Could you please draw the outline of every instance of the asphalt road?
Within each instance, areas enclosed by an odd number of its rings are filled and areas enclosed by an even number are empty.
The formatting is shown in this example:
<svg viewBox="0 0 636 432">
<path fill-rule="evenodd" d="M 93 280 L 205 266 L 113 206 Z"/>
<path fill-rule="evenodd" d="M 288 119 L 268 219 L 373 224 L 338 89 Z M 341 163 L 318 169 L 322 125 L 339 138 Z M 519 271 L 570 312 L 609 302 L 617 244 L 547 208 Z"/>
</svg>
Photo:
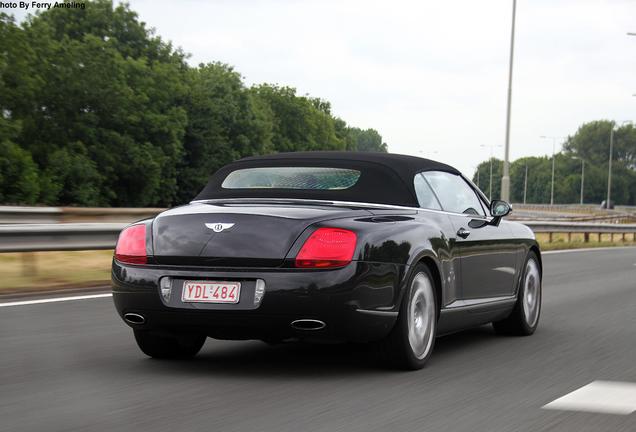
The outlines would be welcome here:
<svg viewBox="0 0 636 432">
<path fill-rule="evenodd" d="M 496 337 L 489 326 L 438 339 L 436 349 L 426 369 L 415 372 L 396 372 L 381 368 L 361 347 L 285 345 L 272 347 L 260 342 L 228 342 L 209 340 L 194 361 L 167 362 L 148 359 L 137 350 L 130 330 L 117 318 L 110 298 L 0 308 L 0 431 L 9 431 L 278 431 L 597 431 L 636 431 L 636 414 L 618 415 L 547 410 L 540 407 L 595 380 L 612 380 L 636 383 L 636 248 L 545 255 L 544 306 L 539 329 L 531 338 Z"/>
</svg>

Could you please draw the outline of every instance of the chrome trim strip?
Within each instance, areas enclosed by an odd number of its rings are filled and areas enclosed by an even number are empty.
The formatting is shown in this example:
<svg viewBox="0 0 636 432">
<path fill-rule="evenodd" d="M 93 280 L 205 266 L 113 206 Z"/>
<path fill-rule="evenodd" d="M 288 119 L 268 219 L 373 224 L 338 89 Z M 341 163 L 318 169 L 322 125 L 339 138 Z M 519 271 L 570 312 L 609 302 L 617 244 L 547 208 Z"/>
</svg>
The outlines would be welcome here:
<svg viewBox="0 0 636 432">
<path fill-rule="evenodd" d="M 379 316 L 397 317 L 398 316 L 398 312 L 390 311 L 370 310 L 362 309 L 356 309 L 356 313 L 357 312 L 364 314 Z"/>
<path fill-rule="evenodd" d="M 516 294 L 512 296 L 507 296 L 493 297 L 472 299 L 460 300 L 456 300 L 443 308 L 445 309 L 454 309 L 474 307 L 485 306 L 500 303 L 504 303 L 515 302 L 517 297 Z"/>
<path fill-rule="evenodd" d="M 358 202 L 330 200 L 309 199 L 289 198 L 226 198 L 222 199 L 218 199 L 198 200 L 194 200 L 189 203 L 193 204 L 221 202 L 252 203 L 257 203 L 278 202 L 283 203 L 287 202 L 292 203 L 296 203 L 318 204 L 323 203 L 336 206 L 350 207 L 388 209 L 421 211 L 437 213 L 441 214 L 458 215 L 473 219 L 479 219 L 488 220 L 488 218 L 480 215 L 476 215 L 424 208 L 374 203 Z"/>
</svg>

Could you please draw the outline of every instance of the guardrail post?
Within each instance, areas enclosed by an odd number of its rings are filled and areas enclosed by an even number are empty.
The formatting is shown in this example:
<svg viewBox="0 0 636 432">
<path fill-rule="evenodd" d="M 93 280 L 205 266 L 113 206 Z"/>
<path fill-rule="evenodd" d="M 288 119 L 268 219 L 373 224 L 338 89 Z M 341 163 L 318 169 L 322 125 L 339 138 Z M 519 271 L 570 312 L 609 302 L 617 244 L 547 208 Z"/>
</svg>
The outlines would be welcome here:
<svg viewBox="0 0 636 432">
<path fill-rule="evenodd" d="M 586 232 L 584 234 L 584 242 L 587 243 L 589 242 L 589 234 L 590 233 Z"/>
<path fill-rule="evenodd" d="M 549 232 L 549 243 L 552 243 L 553 239 L 553 232 Z"/>
</svg>

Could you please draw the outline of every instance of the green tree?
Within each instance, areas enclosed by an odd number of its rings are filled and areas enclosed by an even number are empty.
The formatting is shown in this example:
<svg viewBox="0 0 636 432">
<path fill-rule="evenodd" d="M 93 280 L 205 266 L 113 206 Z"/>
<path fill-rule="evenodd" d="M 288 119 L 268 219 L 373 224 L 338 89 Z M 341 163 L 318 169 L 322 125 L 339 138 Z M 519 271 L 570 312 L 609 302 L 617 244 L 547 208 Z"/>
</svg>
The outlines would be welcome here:
<svg viewBox="0 0 636 432">
<path fill-rule="evenodd" d="M 336 119 L 336 133 L 338 137 L 344 140 L 346 149 L 352 151 L 381 152 L 387 152 L 388 150 L 387 144 L 383 142 L 380 134 L 374 129 L 369 129 L 363 130 L 356 127 L 348 127 L 344 121 L 340 119 Z"/>
<path fill-rule="evenodd" d="M 615 122 L 607 120 L 602 120 L 584 123 L 566 142 L 564 148 L 564 154 L 570 158 L 574 157 L 585 160 L 586 165 L 585 184 L 585 201 L 599 203 L 606 198 L 609 162 L 609 148 L 611 132 L 614 128 L 613 140 L 612 169 L 612 201 L 622 204 L 636 204 L 636 130 L 631 123 L 617 126 Z M 580 172 L 572 175 L 580 180 Z"/>
<path fill-rule="evenodd" d="M 176 165 L 181 157 L 186 120 L 185 110 L 180 106 L 186 91 L 182 78 L 186 69 L 183 53 L 173 49 L 144 26 L 124 3 L 114 8 L 111 1 L 97 0 L 84 10 L 53 9 L 30 18 L 22 25 L 22 33 L 34 55 L 20 57 L 34 83 L 26 103 L 10 99 L 8 110 L 21 121 L 22 127 L 16 142 L 30 152 L 41 173 L 42 201 L 48 203 L 99 205 L 169 205 L 176 195 Z M 83 163 L 81 170 L 72 163 Z"/>
<path fill-rule="evenodd" d="M 252 87 L 251 92 L 254 98 L 260 101 L 261 105 L 269 114 L 272 125 L 272 149 L 277 152 L 305 151 L 318 150 L 345 150 L 345 143 L 336 134 L 335 122 L 329 111 L 329 106 L 322 101 L 302 96 L 297 96 L 295 88 L 264 84 Z"/>
<path fill-rule="evenodd" d="M 192 198 L 205 184 L 212 173 L 222 166 L 232 161 L 247 156 L 272 152 L 271 138 L 272 134 L 271 115 L 245 88 L 240 75 L 229 66 L 220 63 L 202 64 L 188 71 L 188 95 L 184 104 L 188 117 L 188 123 L 184 140 L 185 152 L 179 166 L 179 184 L 178 201 L 184 202 Z"/>
<path fill-rule="evenodd" d="M 154 34 L 125 3 L 114 5 L 111 0 L 93 0 L 83 9 L 56 8 L 29 16 L 18 26 L 11 16 L 0 13 L 0 196 L 1 202 L 105 206 L 167 206 L 192 199 L 216 169 L 233 160 L 250 155 L 303 150 L 336 150 L 387 151 L 377 130 L 353 128 L 331 114 L 331 104 L 323 99 L 297 95 L 294 88 L 266 84 L 246 88 L 240 75 L 229 66 L 221 63 L 203 64 L 193 68 L 186 63 L 186 54 Z"/>
<path fill-rule="evenodd" d="M 584 190 L 584 203 L 599 203 L 607 197 L 607 189 L 610 133 L 614 127 L 613 163 L 612 168 L 612 200 L 619 204 L 636 205 L 636 129 L 630 123 L 617 127 L 613 121 L 601 120 L 583 124 L 566 142 L 562 152 L 555 154 L 554 203 L 580 203 L 581 181 L 581 164 L 585 163 Z M 511 179 L 511 201 L 516 202 L 523 202 L 523 196 L 526 164 L 528 168 L 528 176 L 526 196 L 526 203 L 549 203 L 552 184 L 552 156 L 522 158 L 512 162 L 510 167 Z M 488 194 L 489 161 L 484 161 L 478 167 L 480 188 Z M 501 173 L 501 164 L 498 160 L 493 166 L 493 198 L 499 197 Z M 473 177 L 475 182 L 477 178 L 477 171 Z"/>
<path fill-rule="evenodd" d="M 35 204 L 39 194 L 38 176 L 36 166 L 29 155 L 30 154 L 9 140 L 0 141 L 0 202 L 8 204 Z"/>
</svg>

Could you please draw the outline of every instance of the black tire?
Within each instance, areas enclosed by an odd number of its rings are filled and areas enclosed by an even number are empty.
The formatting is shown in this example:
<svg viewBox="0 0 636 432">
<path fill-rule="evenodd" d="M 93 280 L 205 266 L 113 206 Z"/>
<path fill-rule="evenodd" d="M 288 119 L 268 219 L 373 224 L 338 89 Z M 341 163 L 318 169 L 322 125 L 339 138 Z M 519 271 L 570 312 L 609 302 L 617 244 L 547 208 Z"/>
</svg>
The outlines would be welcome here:
<svg viewBox="0 0 636 432">
<path fill-rule="evenodd" d="M 523 266 L 524 271 L 518 291 L 516 303 L 513 310 L 509 316 L 503 320 L 492 323 L 494 329 L 497 334 L 505 335 L 526 336 L 533 334 L 538 326 L 541 309 L 542 291 L 542 273 L 537 254 L 533 251 L 530 251 Z M 534 294 L 537 311 L 529 314 L 527 307 L 524 307 L 524 299 L 529 289 L 535 290 L 536 294 Z M 533 278 L 537 288 L 530 288 L 528 278 Z"/>
<path fill-rule="evenodd" d="M 190 358 L 196 355 L 202 347 L 206 339 L 206 335 L 189 335 L 162 333 L 144 330 L 134 330 L 135 339 L 142 352 L 151 357 L 159 359 L 181 359 Z"/>
<path fill-rule="evenodd" d="M 435 282 L 430 270 L 426 265 L 419 263 L 415 267 L 409 280 L 401 305 L 397 321 L 390 334 L 378 344 L 378 351 L 384 361 L 394 367 L 405 370 L 415 370 L 423 368 L 433 352 L 437 330 L 437 324 L 439 313 Z M 431 327 L 430 332 L 426 332 L 424 343 L 425 349 L 423 354 L 417 355 L 409 340 L 409 325 L 410 307 L 417 289 L 419 290 L 414 281 L 423 275 L 430 284 L 431 296 L 429 300 L 433 303 L 428 310 L 434 315 L 428 323 Z"/>
</svg>

